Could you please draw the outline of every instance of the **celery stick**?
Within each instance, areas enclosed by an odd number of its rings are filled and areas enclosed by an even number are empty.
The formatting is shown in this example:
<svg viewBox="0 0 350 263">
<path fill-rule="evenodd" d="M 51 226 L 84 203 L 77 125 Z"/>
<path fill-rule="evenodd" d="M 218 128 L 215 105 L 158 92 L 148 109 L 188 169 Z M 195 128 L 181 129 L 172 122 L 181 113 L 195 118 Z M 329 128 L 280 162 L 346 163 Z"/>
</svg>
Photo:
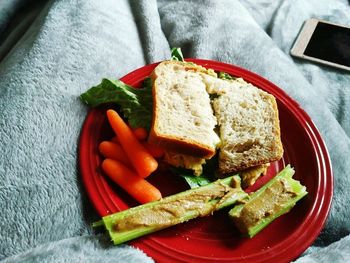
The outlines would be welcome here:
<svg viewBox="0 0 350 263">
<path fill-rule="evenodd" d="M 233 204 L 239 200 L 245 199 L 248 195 L 237 185 L 232 188 L 232 183 L 240 180 L 238 176 L 230 176 L 230 177 L 216 181 L 207 185 L 182 192 L 165 198 L 159 201 L 152 202 L 122 211 L 102 218 L 103 223 L 115 245 L 120 244 L 125 242 L 162 229 L 193 219 L 197 217 L 206 216 L 217 210 Z M 102 222 L 101 221 L 94 223 L 94 226 L 100 226 Z M 187 209 L 182 208 L 187 206 Z M 158 215 L 158 217 L 153 216 Z"/>
<path fill-rule="evenodd" d="M 252 194 L 251 194 L 248 202 L 244 204 L 236 206 L 230 210 L 229 214 L 240 231 L 245 235 L 251 238 L 258 233 L 269 224 L 278 217 L 290 211 L 290 210 L 296 203 L 298 201 L 307 194 L 305 186 L 302 186 L 299 181 L 293 179 L 294 170 L 288 165 L 279 174 L 260 189 Z M 265 198 L 269 195 L 272 195 L 271 198 Z M 281 190 L 282 189 L 288 189 L 286 190 Z"/>
</svg>

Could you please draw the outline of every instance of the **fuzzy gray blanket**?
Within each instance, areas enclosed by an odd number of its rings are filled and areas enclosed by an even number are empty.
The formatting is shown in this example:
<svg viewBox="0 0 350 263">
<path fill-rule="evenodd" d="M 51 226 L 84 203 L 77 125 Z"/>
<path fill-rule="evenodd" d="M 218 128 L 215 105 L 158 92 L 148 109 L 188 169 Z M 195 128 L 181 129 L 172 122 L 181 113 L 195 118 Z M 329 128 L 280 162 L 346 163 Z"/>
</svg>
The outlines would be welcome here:
<svg viewBox="0 0 350 263">
<path fill-rule="evenodd" d="M 314 17 L 350 25 L 350 2 L 343 0 L 257 0 L 182 1 L 144 0 L 56 0 L 47 3 L 38 16 L 32 14 L 34 22 L 24 34 L 15 30 L 1 41 L 1 48 L 9 51 L 0 63 L 0 260 L 7 262 L 116 262 L 153 262 L 150 258 L 141 251 L 128 246 L 113 247 L 103 235 L 92 234 L 91 223 L 99 218 L 86 196 L 77 168 L 77 149 L 79 134 L 88 109 L 80 102 L 78 96 L 90 87 L 100 82 L 102 77 L 121 77 L 130 71 L 149 63 L 169 58 L 169 47 L 182 47 L 185 56 L 217 60 L 237 65 L 258 73 L 281 87 L 303 107 L 315 123 L 326 142 L 333 163 L 335 186 L 333 204 L 326 225 L 317 240 L 297 261 L 302 262 L 346 262 L 350 257 L 350 156 L 350 74 L 345 72 L 294 59 L 288 53 L 304 21 L 309 18 Z M 9 1 L 0 2 L 0 29 L 2 34 L 14 14 L 25 1 Z"/>
</svg>

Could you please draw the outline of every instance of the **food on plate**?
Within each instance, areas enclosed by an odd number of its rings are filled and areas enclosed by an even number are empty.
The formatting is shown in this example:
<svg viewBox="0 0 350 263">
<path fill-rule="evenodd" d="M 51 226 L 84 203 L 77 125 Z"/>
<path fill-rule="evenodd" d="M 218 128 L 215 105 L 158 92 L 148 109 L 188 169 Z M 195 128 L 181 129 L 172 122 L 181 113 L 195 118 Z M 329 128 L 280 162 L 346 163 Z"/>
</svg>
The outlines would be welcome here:
<svg viewBox="0 0 350 263">
<path fill-rule="evenodd" d="M 87 91 L 80 95 L 81 100 L 90 107 L 96 107 L 103 104 L 110 103 L 114 103 L 120 107 L 120 111 L 127 120 L 131 128 L 137 128 L 142 127 L 149 131 L 152 119 L 152 84 L 150 78 L 146 78 L 142 89 L 136 89 L 133 87 L 126 84 L 119 80 L 115 80 L 103 79 L 100 84 L 91 88 Z"/>
<path fill-rule="evenodd" d="M 268 167 L 270 166 L 270 163 L 266 163 L 268 164 L 264 164 L 249 168 L 244 170 L 240 172 L 240 174 L 242 181 L 242 188 L 244 189 L 250 186 L 252 186 L 261 175 L 266 175 Z"/>
<path fill-rule="evenodd" d="M 219 173 L 226 174 L 278 160 L 283 156 L 283 149 L 280 134 L 280 130 L 277 105 L 274 97 L 241 79 L 230 81 L 211 77 L 207 78 L 207 87 L 209 87 L 209 92 L 216 95 L 212 102 L 215 114 L 217 119 L 221 141 L 219 157 Z"/>
<path fill-rule="evenodd" d="M 125 152 L 121 146 L 120 147 L 119 143 L 110 141 L 102 141 L 99 145 L 99 150 L 102 155 L 106 158 L 114 159 L 115 160 L 119 161 L 128 166 L 132 167 L 132 165 L 129 160 Z"/>
<path fill-rule="evenodd" d="M 239 176 L 231 176 L 224 179 L 220 179 L 207 185 L 175 194 L 164 198 L 158 201 L 138 206 L 110 215 L 103 217 L 101 221 L 95 223 L 94 226 L 96 227 L 105 225 L 113 242 L 117 245 L 128 241 L 160 230 L 177 224 L 182 223 L 194 218 L 207 216 L 218 210 L 236 203 L 244 201 L 248 196 L 240 187 L 240 180 Z"/>
<path fill-rule="evenodd" d="M 181 167 L 192 170 L 195 176 L 200 176 L 203 172 L 203 166 L 206 162 L 207 161 L 203 158 L 183 154 L 167 150 L 164 155 L 164 161 L 169 164 L 175 167 Z"/>
<path fill-rule="evenodd" d="M 146 129 L 141 127 L 140 127 L 133 129 L 133 132 L 135 136 L 138 140 L 146 140 L 148 137 L 148 133 Z"/>
<path fill-rule="evenodd" d="M 202 169 L 198 167 L 205 163 L 205 159 L 209 159 L 215 154 L 216 148 L 220 148 L 218 169 L 220 174 L 227 174 L 274 161 L 278 160 L 282 157 L 283 149 L 280 137 L 280 131 L 277 106 L 275 98 L 271 95 L 246 82 L 242 79 L 229 79 L 226 74 L 224 79 L 218 78 L 216 74 L 194 64 L 178 61 L 164 61 L 157 66 L 151 75 L 153 82 L 153 114 L 151 130 L 149 140 L 153 143 L 161 145 L 168 153 L 165 160 L 169 161 L 172 165 L 194 170 L 194 175 L 199 175 Z M 220 131 L 215 133 L 215 127 Z"/>
<path fill-rule="evenodd" d="M 152 147 L 146 142 L 141 142 L 146 138 L 147 131 L 142 128 L 132 130 L 119 115 L 115 110 L 107 110 L 107 117 L 110 125 L 116 134 L 114 141 L 104 141 L 99 144 L 99 152 L 106 158 L 102 163 L 101 167 L 105 174 L 109 177 L 137 201 L 142 204 L 155 201 L 161 199 L 162 196 L 159 190 L 144 179 L 146 177 L 156 170 L 159 165 L 152 155 L 156 154 L 160 154 L 156 147 Z"/>
<path fill-rule="evenodd" d="M 212 109 L 209 95 L 206 91 L 206 87 L 202 80 L 201 75 L 196 72 L 207 72 L 207 70 L 199 66 L 177 61 L 164 61 L 157 66 L 151 75 L 153 82 L 153 115 L 149 141 L 171 151 L 190 155 L 196 157 L 210 158 L 215 154 L 216 148 L 220 141 L 219 137 L 214 130 L 216 124 L 216 120 Z"/>
<path fill-rule="evenodd" d="M 286 213 L 303 197 L 307 194 L 306 188 L 301 185 L 299 181 L 293 179 L 294 170 L 288 164 L 278 175 L 257 191 L 249 195 L 244 192 L 240 186 L 240 177 L 236 175 L 221 179 L 209 184 L 166 197 L 158 201 L 142 205 L 135 207 L 103 217 L 101 221 L 94 223 L 94 227 L 105 226 L 114 244 L 120 244 L 128 241 L 195 218 L 211 215 L 215 211 L 229 206 L 236 205 L 229 211 L 229 215 L 233 220 L 238 229 L 246 236 L 253 237 L 275 219 L 280 216 Z"/>
<path fill-rule="evenodd" d="M 106 158 L 102 163 L 102 168 L 105 173 L 116 183 L 121 187 L 131 196 L 140 203 L 142 204 L 154 201 L 161 199 L 162 196 L 159 190 L 137 174 L 122 163 L 116 160 Z"/>
<path fill-rule="evenodd" d="M 261 188 L 249 196 L 249 201 L 244 204 L 235 206 L 229 213 L 230 216 L 239 230 L 245 235 L 251 238 L 254 236 L 269 224 L 278 217 L 290 211 L 298 201 L 306 195 L 307 195 L 306 187 L 301 185 L 299 181 L 293 179 L 294 170 L 288 165 L 276 176 Z"/>
<path fill-rule="evenodd" d="M 163 157 L 165 153 L 163 149 L 157 145 L 153 144 L 149 142 L 143 142 L 142 144 L 149 152 L 154 158 L 161 158 Z"/>
<path fill-rule="evenodd" d="M 129 159 L 134 168 L 137 172 L 140 177 L 144 178 L 148 176 L 157 169 L 158 165 L 157 161 L 153 157 L 144 147 L 137 139 L 130 128 L 119 115 L 116 111 L 112 110 L 108 110 L 107 113 L 108 120 L 112 128 L 116 134 L 120 142 L 122 147 Z"/>
<path fill-rule="evenodd" d="M 145 80 L 142 88 L 136 89 L 118 80 L 114 81 L 106 79 L 80 96 L 87 105 L 94 107 L 106 103 L 116 103 L 128 123 L 126 123 L 117 112 L 111 109 L 107 111 L 107 118 L 116 136 L 111 138 L 111 142 L 101 142 L 99 150 L 106 159 L 102 162 L 102 168 L 105 173 L 142 205 L 104 217 L 95 226 L 105 226 L 116 245 L 159 230 L 197 217 L 210 215 L 215 211 L 224 207 L 235 205 L 230 211 L 230 216 L 243 234 L 252 237 L 276 218 L 290 210 L 298 200 L 307 194 L 305 187 L 291 177 L 295 172 L 289 165 L 273 179 L 259 190 L 248 195 L 242 190 L 254 184 L 259 177 L 266 174 L 269 163 L 280 159 L 283 154 L 277 105 L 274 97 L 240 78 L 236 78 L 224 72 L 217 72 L 183 60 L 181 51 L 173 50 L 172 61 L 161 62 Z M 158 162 L 170 164 L 169 170 L 183 177 L 192 189 L 162 199 L 160 191 L 144 179 L 157 169 Z"/>
</svg>

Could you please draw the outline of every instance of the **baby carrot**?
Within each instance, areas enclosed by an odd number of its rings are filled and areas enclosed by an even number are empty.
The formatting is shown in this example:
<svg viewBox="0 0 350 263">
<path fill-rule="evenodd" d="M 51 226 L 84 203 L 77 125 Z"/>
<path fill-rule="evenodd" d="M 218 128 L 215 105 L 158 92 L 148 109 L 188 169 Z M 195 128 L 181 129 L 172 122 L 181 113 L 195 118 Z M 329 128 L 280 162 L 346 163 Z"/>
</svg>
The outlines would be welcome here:
<svg viewBox="0 0 350 263">
<path fill-rule="evenodd" d="M 116 111 L 112 110 L 108 110 L 107 115 L 109 122 L 112 128 L 117 135 L 121 145 L 128 157 L 135 170 L 137 171 L 138 175 L 144 178 L 149 175 L 157 169 L 158 165 L 157 161 L 153 157 L 136 138 L 132 131 L 129 127 L 123 120 Z"/>
<path fill-rule="evenodd" d="M 161 199 L 162 198 L 161 194 L 159 190 L 144 179 L 140 177 L 134 172 L 129 169 L 124 165 L 120 162 L 110 159 L 105 159 L 102 163 L 102 168 L 105 173 L 131 196 L 140 203 L 143 204 Z"/>
<path fill-rule="evenodd" d="M 119 140 L 117 136 L 114 136 L 111 140 L 111 142 L 118 143 L 119 143 Z"/>
<path fill-rule="evenodd" d="M 133 132 L 136 138 L 141 141 L 146 140 L 148 136 L 147 130 L 145 128 L 139 127 L 140 128 L 133 129 Z"/>
<path fill-rule="evenodd" d="M 124 163 L 125 165 L 129 165 L 130 166 L 131 164 L 128 158 L 125 153 L 125 152 L 119 144 L 112 142 L 108 141 L 104 141 L 99 144 L 99 150 L 102 155 L 106 158 L 108 158 L 120 161 Z"/>
<path fill-rule="evenodd" d="M 148 142 L 144 142 L 143 145 L 149 152 L 154 158 L 159 158 L 163 156 L 164 154 L 164 150 L 158 146 L 153 144 L 151 144 Z"/>
<path fill-rule="evenodd" d="M 135 128 L 137 129 L 133 129 L 132 131 L 135 136 L 139 141 L 143 141 L 148 137 L 148 133 L 147 133 L 146 129 L 142 128 Z M 113 142 L 119 143 L 119 141 L 118 136 L 114 136 L 111 140 Z"/>
</svg>

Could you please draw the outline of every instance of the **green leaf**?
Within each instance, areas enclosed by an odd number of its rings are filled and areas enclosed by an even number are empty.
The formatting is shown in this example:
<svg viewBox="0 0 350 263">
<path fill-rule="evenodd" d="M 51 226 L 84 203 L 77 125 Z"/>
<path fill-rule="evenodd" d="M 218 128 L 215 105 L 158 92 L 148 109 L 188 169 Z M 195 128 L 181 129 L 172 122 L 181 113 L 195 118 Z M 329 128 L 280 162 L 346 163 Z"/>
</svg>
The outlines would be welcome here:
<svg viewBox="0 0 350 263">
<path fill-rule="evenodd" d="M 191 188 L 195 188 L 197 187 L 204 186 L 212 182 L 212 181 L 208 179 L 205 175 L 197 176 L 192 175 L 188 175 L 182 174 L 184 175 L 181 175 L 186 181 Z"/>
<path fill-rule="evenodd" d="M 225 72 L 219 72 L 218 74 L 218 78 L 228 80 L 235 80 L 236 78 Z"/>
<path fill-rule="evenodd" d="M 202 175 L 198 176 L 193 175 L 193 171 L 192 170 L 179 167 L 170 167 L 170 169 L 174 174 L 183 178 L 191 188 L 194 188 L 206 185 L 218 179 L 216 173 L 216 169 L 218 166 L 218 155 L 215 155 L 215 156 L 208 160 L 206 160 L 206 162 L 203 166 L 203 171 Z"/>
<path fill-rule="evenodd" d="M 135 128 L 140 127 L 146 128 L 148 131 L 150 128 L 152 117 L 152 106 L 153 102 L 152 93 L 152 82 L 150 78 L 145 78 L 143 88 L 139 89 L 134 88 L 126 84 L 119 80 L 115 80 L 103 79 L 99 85 L 91 88 L 80 96 L 81 100 L 89 106 L 92 107 L 96 107 L 102 104 L 109 103 L 114 103 L 120 106 L 121 111 L 131 127 Z"/>
<path fill-rule="evenodd" d="M 193 175 L 193 171 L 192 170 L 178 167 L 171 167 L 170 169 L 175 175 L 180 176 L 183 178 L 190 187 L 190 188 L 194 188 L 207 185 L 208 184 L 212 182 L 213 182 L 213 177 L 207 174 L 203 174 L 199 176 L 197 176 Z"/>
<path fill-rule="evenodd" d="M 182 53 L 181 48 L 172 48 L 171 51 L 171 60 L 180 61 L 184 61 L 184 58 Z"/>
</svg>

